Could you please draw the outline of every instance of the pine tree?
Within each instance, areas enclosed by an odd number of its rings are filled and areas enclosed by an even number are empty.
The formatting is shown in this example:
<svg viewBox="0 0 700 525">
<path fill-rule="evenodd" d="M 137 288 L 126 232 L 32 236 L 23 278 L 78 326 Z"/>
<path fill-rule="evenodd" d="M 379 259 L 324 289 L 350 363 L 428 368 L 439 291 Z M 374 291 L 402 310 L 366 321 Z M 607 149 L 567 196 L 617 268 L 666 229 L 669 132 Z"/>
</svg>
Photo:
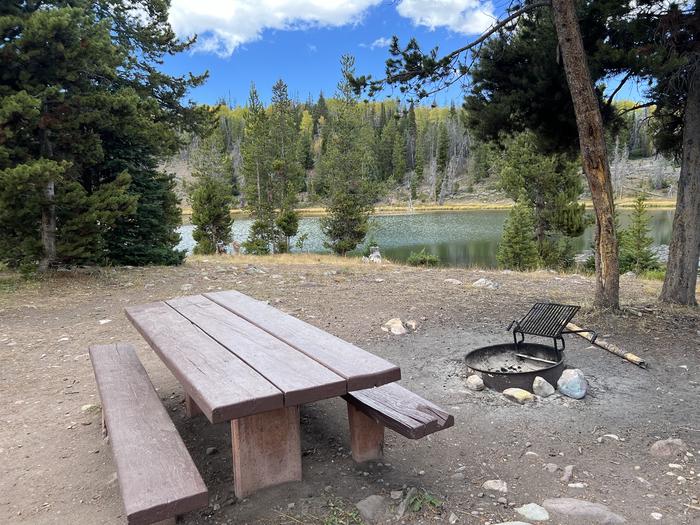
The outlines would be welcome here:
<svg viewBox="0 0 700 525">
<path fill-rule="evenodd" d="M 406 144 L 404 136 L 402 133 L 396 133 L 392 150 L 392 160 L 393 178 L 396 183 L 402 183 L 407 169 L 406 156 Z"/>
<path fill-rule="evenodd" d="M 216 253 L 218 243 L 229 244 L 233 238 L 231 230 L 233 222 L 230 212 L 233 203 L 232 170 L 231 161 L 228 155 L 224 137 L 221 132 L 221 128 L 217 128 L 209 136 L 204 138 L 192 159 L 194 170 L 193 175 L 196 181 L 188 188 L 192 210 L 192 222 L 195 226 L 193 237 L 197 244 L 194 249 L 195 254 L 209 254 Z"/>
<path fill-rule="evenodd" d="M 522 193 L 511 210 L 505 224 L 500 244 L 498 248 L 497 257 L 500 267 L 521 271 L 528 271 L 538 266 L 538 257 L 537 244 L 534 238 L 534 214 L 528 196 Z"/>
<path fill-rule="evenodd" d="M 342 78 L 338 86 L 339 105 L 333 123 L 326 154 L 320 159 L 319 170 L 330 180 L 330 194 L 327 205 L 327 215 L 321 219 L 322 229 L 327 238 L 325 245 L 339 255 L 344 255 L 355 248 L 364 240 L 369 228 L 369 217 L 373 206 L 367 178 L 372 177 L 368 170 L 370 164 L 365 161 L 366 152 L 357 139 L 357 130 L 363 126 L 358 110 L 355 95 L 347 79 L 354 73 L 354 58 L 345 54 L 341 60 Z"/>
<path fill-rule="evenodd" d="M 562 237 L 574 238 L 581 235 L 588 223 L 584 205 L 578 202 L 582 187 L 582 182 L 574 163 L 561 154 L 544 154 L 539 151 L 534 135 L 528 131 L 514 136 L 505 142 L 506 146 L 496 164 L 499 173 L 500 185 L 507 195 L 514 200 L 520 198 L 524 192 L 534 210 L 534 232 L 541 261 L 548 267 L 560 267 L 562 261 L 568 259 L 568 255 L 561 253 L 558 247 L 564 246 Z"/>
<path fill-rule="evenodd" d="M 446 171 L 449 160 L 449 137 L 447 127 L 444 122 L 441 122 L 439 126 L 437 152 L 437 168 L 434 192 L 435 201 L 441 200 L 442 190 L 446 177 Z"/>
<path fill-rule="evenodd" d="M 638 274 L 650 270 L 656 269 L 660 266 L 657 259 L 651 248 L 654 239 L 649 235 L 650 231 L 648 224 L 650 220 L 644 196 L 638 196 L 635 202 L 631 217 L 630 225 L 620 231 L 620 273 L 632 271 Z"/>
<path fill-rule="evenodd" d="M 0 34 L 4 37 L 0 57 L 0 123 L 3 139 L 0 143 L 0 171 L 15 181 L 18 172 L 6 172 L 23 166 L 31 171 L 39 162 L 64 162 L 62 170 L 47 169 L 42 188 L 33 184 L 34 195 L 3 213 L 0 238 L 14 235 L 10 232 L 23 230 L 30 239 L 8 250 L 0 246 L 0 259 L 13 264 L 37 264 L 43 270 L 54 264 L 121 263 L 133 249 L 142 253 L 144 263 L 162 263 L 181 260 L 173 251 L 179 218 L 160 212 L 176 201 L 171 183 L 158 172 L 158 164 L 180 148 L 178 132 L 198 130 L 207 118 L 201 109 L 183 105 L 181 101 L 189 89 L 204 82 L 205 76 L 172 77 L 156 69 L 163 57 L 185 50 L 192 42 L 179 42 L 167 22 L 168 2 L 143 1 L 142 16 L 133 17 L 133 5 L 125 0 L 110 1 L 109 8 L 101 3 L 52 1 L 8 3 L 0 4 Z M 15 193 L 28 191 L 28 186 L 0 186 L 0 201 Z M 160 187 L 147 196 L 138 192 L 156 185 Z M 141 227 L 132 231 L 123 225 L 137 222 Z M 154 198 L 161 200 L 148 207 L 140 204 Z"/>
</svg>

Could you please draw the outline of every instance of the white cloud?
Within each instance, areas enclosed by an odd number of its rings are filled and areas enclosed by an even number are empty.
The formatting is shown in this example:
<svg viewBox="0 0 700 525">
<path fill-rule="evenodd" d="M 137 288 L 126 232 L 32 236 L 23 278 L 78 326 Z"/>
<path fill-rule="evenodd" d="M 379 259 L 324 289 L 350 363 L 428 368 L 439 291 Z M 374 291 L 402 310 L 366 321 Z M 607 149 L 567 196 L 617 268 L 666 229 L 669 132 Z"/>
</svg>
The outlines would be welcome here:
<svg viewBox="0 0 700 525">
<path fill-rule="evenodd" d="M 172 0 L 170 11 L 170 21 L 176 33 L 182 37 L 194 34 L 199 34 L 197 50 L 207 52 L 212 52 L 222 56 L 230 56 L 236 48 L 243 44 L 260 39 L 264 30 L 295 30 L 313 27 L 336 27 L 359 22 L 367 9 L 380 3 L 381 0 L 178 0 Z"/>
<path fill-rule="evenodd" d="M 400 15 L 411 20 L 415 26 L 424 26 L 432 30 L 443 27 L 460 34 L 478 34 L 483 32 L 493 24 L 495 17 L 492 3 L 488 1 L 482 3 L 478 0 L 401 0 L 396 9 Z"/>
<path fill-rule="evenodd" d="M 373 50 L 376 48 L 386 48 L 390 46 L 392 39 L 390 38 L 384 37 L 380 37 L 373 41 L 368 47 Z"/>
</svg>

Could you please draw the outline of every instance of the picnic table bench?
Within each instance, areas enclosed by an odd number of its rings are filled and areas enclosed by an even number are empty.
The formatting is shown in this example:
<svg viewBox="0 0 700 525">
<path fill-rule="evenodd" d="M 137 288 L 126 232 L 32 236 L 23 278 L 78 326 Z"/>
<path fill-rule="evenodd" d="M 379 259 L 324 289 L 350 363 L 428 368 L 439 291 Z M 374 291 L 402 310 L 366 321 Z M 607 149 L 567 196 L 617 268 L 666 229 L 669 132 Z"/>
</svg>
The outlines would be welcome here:
<svg viewBox="0 0 700 525">
<path fill-rule="evenodd" d="M 162 404 L 133 348 L 125 343 L 89 347 L 89 353 L 94 369 L 103 409 L 103 428 L 109 435 L 116 465 L 120 489 L 128 523 L 137 525 L 168 521 L 179 515 L 208 506 L 208 491 L 179 434 Z"/>
<path fill-rule="evenodd" d="M 383 449 L 384 428 L 390 428 L 413 440 L 453 425 L 454 419 L 440 408 L 397 384 L 401 374 L 397 366 L 267 304 L 234 291 L 225 291 L 172 299 L 127 308 L 125 314 L 183 387 L 188 417 L 201 413 L 212 423 L 230 422 L 235 493 L 240 499 L 264 487 L 301 479 L 300 405 L 341 396 L 347 401 L 353 459 L 357 461 L 380 459 Z M 112 409 L 109 404 L 102 402 L 107 415 Z M 96 366 L 96 376 L 103 374 Z"/>
</svg>

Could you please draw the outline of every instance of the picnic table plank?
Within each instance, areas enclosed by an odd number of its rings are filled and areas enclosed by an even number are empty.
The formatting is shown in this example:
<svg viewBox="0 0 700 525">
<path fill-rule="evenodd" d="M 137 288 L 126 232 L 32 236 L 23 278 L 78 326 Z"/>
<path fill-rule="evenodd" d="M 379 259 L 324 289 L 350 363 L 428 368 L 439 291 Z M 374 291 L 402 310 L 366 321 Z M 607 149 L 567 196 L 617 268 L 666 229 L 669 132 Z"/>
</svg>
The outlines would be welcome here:
<svg viewBox="0 0 700 525">
<path fill-rule="evenodd" d="M 418 439 L 430 434 L 454 426 L 454 417 L 435 404 L 406 389 L 397 383 L 392 383 L 376 388 L 353 392 L 344 396 L 345 400 L 389 428 L 411 439 Z"/>
<path fill-rule="evenodd" d="M 284 403 L 283 393 L 268 380 L 209 336 L 163 301 L 126 308 L 126 315 L 144 338 L 164 362 L 210 421 L 214 423 L 225 421 L 283 407 Z"/>
<path fill-rule="evenodd" d="M 125 344 L 117 344 L 92 346 L 89 350 L 102 403 L 103 415 L 112 445 L 119 478 L 119 483 L 128 523 L 135 525 L 149 523 L 208 506 L 208 491 L 179 434 L 151 383 L 132 346 Z"/>
<path fill-rule="evenodd" d="M 359 390 L 374 387 L 400 380 L 401 376 L 400 369 L 393 364 L 333 335 L 262 302 L 235 291 L 224 291 L 204 294 L 204 296 L 276 337 L 346 379 L 348 391 Z"/>
<path fill-rule="evenodd" d="M 259 373 L 284 393 L 284 406 L 292 406 L 338 396 L 347 393 L 347 383 L 345 379 L 319 363 L 243 318 L 238 316 L 204 296 L 199 295 L 174 299 L 166 303 Z"/>
</svg>

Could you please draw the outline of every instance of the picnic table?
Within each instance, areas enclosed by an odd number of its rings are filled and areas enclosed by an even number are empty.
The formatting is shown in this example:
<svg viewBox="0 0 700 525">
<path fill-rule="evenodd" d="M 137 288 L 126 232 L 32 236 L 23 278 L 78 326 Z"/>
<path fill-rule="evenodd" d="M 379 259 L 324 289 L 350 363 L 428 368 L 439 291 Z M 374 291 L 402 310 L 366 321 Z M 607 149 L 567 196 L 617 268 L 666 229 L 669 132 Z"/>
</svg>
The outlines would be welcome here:
<svg viewBox="0 0 700 525">
<path fill-rule="evenodd" d="M 234 492 L 239 497 L 244 497 L 264 487 L 301 479 L 300 405 L 392 383 L 400 379 L 400 369 L 391 363 L 273 307 L 235 291 L 225 291 L 185 297 L 126 308 L 127 317 L 183 386 L 188 414 L 203 413 L 211 423 L 230 422 L 234 473 Z"/>
</svg>

